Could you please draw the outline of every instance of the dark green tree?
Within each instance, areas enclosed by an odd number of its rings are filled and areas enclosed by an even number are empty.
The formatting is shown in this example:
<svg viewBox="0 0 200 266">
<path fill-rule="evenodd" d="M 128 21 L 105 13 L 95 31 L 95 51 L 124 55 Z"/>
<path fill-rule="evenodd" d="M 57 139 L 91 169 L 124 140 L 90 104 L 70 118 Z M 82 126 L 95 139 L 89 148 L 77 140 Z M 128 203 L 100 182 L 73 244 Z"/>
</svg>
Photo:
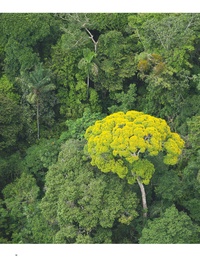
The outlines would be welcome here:
<svg viewBox="0 0 200 266">
<path fill-rule="evenodd" d="M 8 212 L 4 207 L 3 201 L 4 200 L 0 199 L 0 213 L 1 217 L 0 222 L 0 243 L 4 243 L 5 244 L 10 243 L 9 236 L 9 232 L 8 228 L 9 226 L 8 222 L 9 224 L 9 220 L 8 216 L 9 218 Z"/>
<path fill-rule="evenodd" d="M 44 193 L 44 178 L 49 168 L 52 164 L 56 163 L 58 154 L 60 149 L 60 145 L 56 139 L 40 139 L 39 143 L 37 143 L 26 149 L 26 153 L 24 158 L 21 164 L 22 171 L 32 175 L 36 180 L 38 186 L 39 186 L 40 190 L 39 197 L 41 197 Z"/>
<path fill-rule="evenodd" d="M 42 61 L 49 59 L 51 46 L 55 43 L 60 34 L 59 21 L 51 14 L 17 13 L 3 13 L 0 18 L 0 22 L 2 33 L 4 38 L 1 38 L 1 44 L 3 47 L 5 53 L 4 56 L 4 68 L 6 73 L 9 77 L 13 79 L 18 76 L 19 76 L 21 71 L 31 71 L 35 65 Z"/>
<path fill-rule="evenodd" d="M 182 171 L 182 173 L 184 180 L 184 196 L 185 196 L 179 204 L 182 204 L 189 212 L 190 217 L 199 224 L 200 220 L 200 216 L 198 211 L 200 204 L 200 145 L 199 147 L 200 139 L 200 133 L 199 129 L 200 123 L 200 116 L 194 116 L 187 121 L 188 127 L 187 145 L 188 145 L 186 152 L 185 150 L 185 155 L 183 159 L 183 165 L 185 166 Z"/>
<path fill-rule="evenodd" d="M 0 152 L 3 151 L 10 149 L 13 149 L 17 142 L 22 129 L 22 124 L 21 107 L 18 105 L 12 100 L 4 95 L 0 94 Z"/>
<path fill-rule="evenodd" d="M 125 80 L 134 76 L 136 68 L 135 66 L 133 49 L 131 45 L 130 40 L 124 37 L 122 32 L 114 30 L 100 35 L 99 39 L 98 50 L 97 58 L 99 62 L 99 72 L 98 79 L 96 82 L 96 87 L 108 90 L 111 92 L 118 92 L 123 90 L 123 84 Z"/>
<path fill-rule="evenodd" d="M 137 45 L 138 49 L 135 59 L 138 71 L 138 78 L 142 80 L 145 89 L 140 93 L 140 101 L 138 106 L 140 109 L 153 115 L 158 115 L 167 120 L 169 124 L 171 123 L 175 130 L 180 126 L 181 122 L 179 116 L 181 116 L 186 104 L 187 97 L 190 93 L 190 97 L 194 92 L 191 84 L 193 67 L 191 63 L 191 55 L 195 50 L 195 42 L 198 40 L 199 14 L 139 14 L 137 15 L 130 15 L 129 20 L 129 25 L 133 30 L 133 38 L 137 37 L 138 41 Z"/>
<path fill-rule="evenodd" d="M 186 244 L 199 243 L 200 227 L 194 224 L 190 218 L 187 214 L 183 212 L 179 212 L 174 205 L 165 211 L 162 217 L 156 218 L 152 221 L 149 220 L 145 227 L 142 231 L 142 235 L 139 240 L 139 244 Z"/>
<path fill-rule="evenodd" d="M 9 149 L 8 151 L 0 153 L 0 186 L 1 190 L 0 191 L 0 195 L 2 194 L 1 191 L 6 185 L 14 181 L 15 179 L 16 178 L 21 175 L 22 171 L 21 163 L 22 159 L 22 157 L 19 151 L 10 154 L 11 152 Z"/>
<path fill-rule="evenodd" d="M 36 180 L 30 175 L 23 174 L 13 182 L 9 184 L 4 188 L 3 193 L 4 197 L 5 211 L 7 211 L 7 217 L 8 227 L 6 231 L 12 243 L 52 243 L 52 237 L 51 228 L 49 228 L 40 211 L 37 198 L 39 190 L 39 188 L 36 184 Z"/>
</svg>

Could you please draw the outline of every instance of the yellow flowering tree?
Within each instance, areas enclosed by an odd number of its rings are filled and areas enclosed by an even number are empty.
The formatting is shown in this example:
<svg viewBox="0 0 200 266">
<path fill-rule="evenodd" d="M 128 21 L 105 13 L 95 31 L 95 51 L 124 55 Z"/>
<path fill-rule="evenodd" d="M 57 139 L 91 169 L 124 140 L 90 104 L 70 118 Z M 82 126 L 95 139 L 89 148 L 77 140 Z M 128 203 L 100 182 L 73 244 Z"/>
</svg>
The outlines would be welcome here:
<svg viewBox="0 0 200 266">
<path fill-rule="evenodd" d="M 101 120 L 95 122 L 95 124 L 87 128 L 85 135 L 87 142 L 85 149 L 87 153 L 91 156 L 91 164 L 98 167 L 103 173 L 112 172 L 117 174 L 121 178 L 126 178 L 129 184 L 132 184 L 138 181 L 142 196 L 142 201 L 144 212 L 144 217 L 147 217 L 147 210 L 146 195 L 144 185 L 148 185 L 155 170 L 154 166 L 150 159 L 151 156 L 157 156 L 161 151 L 164 155 L 164 163 L 170 165 L 176 164 L 184 146 L 184 142 L 177 133 L 172 133 L 165 120 L 158 118 L 136 111 L 129 111 L 125 113 L 119 112 L 110 115 Z"/>
</svg>

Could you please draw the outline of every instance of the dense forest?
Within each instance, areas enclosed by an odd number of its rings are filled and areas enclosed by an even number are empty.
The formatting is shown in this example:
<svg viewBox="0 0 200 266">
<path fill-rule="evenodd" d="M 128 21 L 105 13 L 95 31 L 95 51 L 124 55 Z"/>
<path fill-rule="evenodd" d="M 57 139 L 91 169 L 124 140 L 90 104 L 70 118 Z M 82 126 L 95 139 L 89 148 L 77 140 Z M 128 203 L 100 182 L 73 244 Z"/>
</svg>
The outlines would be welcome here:
<svg viewBox="0 0 200 266">
<path fill-rule="evenodd" d="M 0 243 L 60 243 L 110 243 L 129 244 L 160 243 L 200 243 L 200 14 L 174 13 L 54 13 L 1 13 L 0 18 L 0 206 Z"/>
</svg>

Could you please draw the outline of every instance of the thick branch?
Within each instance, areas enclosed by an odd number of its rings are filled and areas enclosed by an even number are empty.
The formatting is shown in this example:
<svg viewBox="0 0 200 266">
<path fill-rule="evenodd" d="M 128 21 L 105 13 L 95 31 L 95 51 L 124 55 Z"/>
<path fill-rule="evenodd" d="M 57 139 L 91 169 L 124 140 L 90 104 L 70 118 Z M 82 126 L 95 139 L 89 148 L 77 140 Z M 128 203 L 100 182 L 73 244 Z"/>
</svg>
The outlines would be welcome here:
<svg viewBox="0 0 200 266">
<path fill-rule="evenodd" d="M 89 37 L 92 41 L 94 45 L 94 49 L 96 54 L 98 41 L 95 41 L 93 36 L 90 31 L 87 27 L 90 25 L 89 20 L 89 19 L 86 15 L 85 13 L 84 19 L 81 20 L 79 14 L 75 13 L 77 14 L 67 14 L 67 17 L 62 15 L 61 13 L 60 18 L 67 21 L 68 21 L 69 18 L 75 22 L 78 22 L 79 24 L 79 28 L 82 29 L 80 28 L 86 29 L 84 30 L 88 33 Z M 62 28 L 66 33 L 70 33 L 69 31 L 64 28 Z M 78 42 L 82 39 L 78 40 L 74 46 L 79 43 Z"/>
<path fill-rule="evenodd" d="M 185 33 L 190 26 L 191 26 L 195 16 L 197 15 L 192 15 L 192 17 L 187 26 L 185 30 Z"/>
<path fill-rule="evenodd" d="M 157 30 L 157 28 L 155 28 L 153 29 L 159 40 L 161 44 L 164 49 L 168 50 L 168 48 L 169 48 L 167 44 L 166 43 L 166 47 L 160 35 Z M 167 38 L 166 37 L 165 35 L 165 42 Z"/>
</svg>

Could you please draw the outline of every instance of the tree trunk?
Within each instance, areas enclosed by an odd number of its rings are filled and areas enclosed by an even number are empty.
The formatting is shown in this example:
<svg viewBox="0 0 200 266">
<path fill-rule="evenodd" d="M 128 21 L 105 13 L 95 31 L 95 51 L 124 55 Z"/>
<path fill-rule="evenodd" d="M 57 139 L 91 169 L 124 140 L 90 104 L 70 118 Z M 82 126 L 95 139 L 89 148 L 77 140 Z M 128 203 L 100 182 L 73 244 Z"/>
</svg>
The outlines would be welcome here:
<svg viewBox="0 0 200 266">
<path fill-rule="evenodd" d="M 144 186 L 141 181 L 140 177 L 138 177 L 137 180 L 139 186 L 141 191 L 142 198 L 143 212 L 143 217 L 146 218 L 147 218 L 147 205 L 146 198 L 146 194 Z"/>
<path fill-rule="evenodd" d="M 90 83 L 89 85 L 90 81 L 90 77 L 88 72 L 87 79 L 87 97 L 89 100 L 89 87 Z"/>
<path fill-rule="evenodd" d="M 37 96 L 37 112 L 36 116 L 37 122 L 37 138 L 40 139 L 40 129 L 39 116 L 39 100 Z"/>
</svg>

